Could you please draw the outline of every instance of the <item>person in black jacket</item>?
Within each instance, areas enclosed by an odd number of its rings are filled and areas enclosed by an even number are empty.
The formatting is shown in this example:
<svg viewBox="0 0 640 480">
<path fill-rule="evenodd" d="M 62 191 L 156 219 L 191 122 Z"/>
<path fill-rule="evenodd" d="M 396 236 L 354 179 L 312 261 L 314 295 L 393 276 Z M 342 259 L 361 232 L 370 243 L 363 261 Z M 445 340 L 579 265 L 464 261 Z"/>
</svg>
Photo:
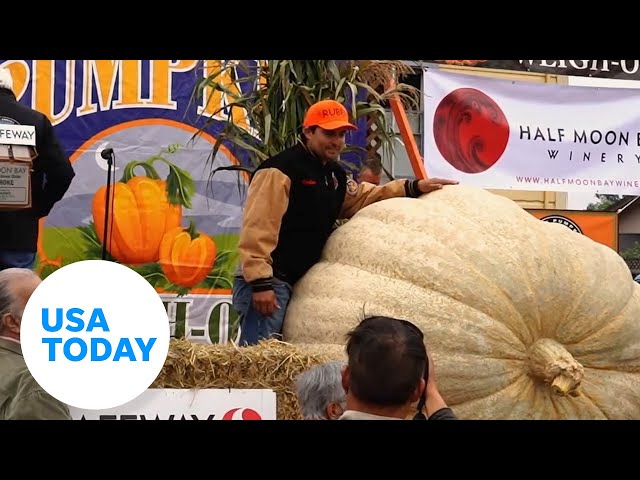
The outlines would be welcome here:
<svg viewBox="0 0 640 480">
<path fill-rule="evenodd" d="M 453 420 L 457 419 L 452 409 L 448 407 L 438 390 L 435 379 L 433 364 L 429 357 L 421 330 L 410 321 L 383 316 L 374 316 L 365 319 L 347 335 L 347 343 L 346 347 L 348 362 L 342 373 L 342 382 L 346 395 L 346 409 L 339 420 L 403 420 L 409 418 L 414 404 L 417 402 L 418 413 L 412 417 L 416 420 Z"/>
<path fill-rule="evenodd" d="M 348 178 L 346 172 L 338 163 L 339 155 L 344 150 L 346 133 L 356 128 L 350 121 L 346 108 L 335 100 L 322 100 L 311 106 L 306 113 L 300 143 L 264 161 L 253 174 L 248 191 L 239 243 L 239 270 L 234 279 L 233 306 L 239 315 L 241 324 L 240 345 L 252 345 L 263 339 L 280 337 L 288 304 L 293 286 L 319 259 L 324 246 L 338 219 L 348 219 L 365 206 L 392 197 L 415 197 L 459 182 L 434 178 L 427 180 L 395 180 L 380 186 L 365 182 L 359 184 Z"/>
<path fill-rule="evenodd" d="M 64 195 L 68 189 L 75 174 L 70 161 L 63 151 L 55 134 L 52 124 L 44 114 L 18 102 L 13 91 L 12 77 L 7 69 L 0 67 L 0 124 L 35 126 L 36 138 L 35 150 L 37 155 L 33 162 L 31 176 L 31 186 L 32 204 L 30 208 L 14 209 L 0 209 L 0 271 L 11 267 L 32 268 L 35 260 L 39 233 L 39 220 L 48 215 L 52 208 Z"/>
</svg>

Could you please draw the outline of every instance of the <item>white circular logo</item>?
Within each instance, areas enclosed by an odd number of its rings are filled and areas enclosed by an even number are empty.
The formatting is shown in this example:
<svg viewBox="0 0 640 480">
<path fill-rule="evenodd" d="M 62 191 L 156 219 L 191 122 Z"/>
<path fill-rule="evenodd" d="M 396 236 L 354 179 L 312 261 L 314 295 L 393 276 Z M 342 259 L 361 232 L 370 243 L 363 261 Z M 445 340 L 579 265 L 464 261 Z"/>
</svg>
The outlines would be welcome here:
<svg viewBox="0 0 640 480">
<path fill-rule="evenodd" d="M 583 233 L 579 225 L 568 218 L 560 215 L 549 215 L 541 218 L 542 221 L 550 223 L 555 223 L 560 224 L 565 226 L 576 233 L 583 234 Z"/>
<path fill-rule="evenodd" d="M 70 264 L 49 275 L 37 288 L 27 303 L 22 319 L 20 336 L 24 359 L 32 375 L 44 390 L 67 405 L 81 409 L 108 409 L 128 403 L 148 388 L 157 377 L 165 362 L 170 342 L 170 328 L 166 311 L 161 298 L 148 281 L 131 269 L 118 263 L 99 260 L 88 260 Z"/>
</svg>

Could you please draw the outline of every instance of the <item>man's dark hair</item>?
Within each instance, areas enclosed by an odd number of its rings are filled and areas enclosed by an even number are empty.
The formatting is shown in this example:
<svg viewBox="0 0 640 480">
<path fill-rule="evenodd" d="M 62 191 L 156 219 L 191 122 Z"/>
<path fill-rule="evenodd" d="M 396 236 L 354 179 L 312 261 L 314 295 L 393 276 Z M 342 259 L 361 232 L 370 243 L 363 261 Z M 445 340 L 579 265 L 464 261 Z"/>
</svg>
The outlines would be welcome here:
<svg viewBox="0 0 640 480">
<path fill-rule="evenodd" d="M 347 334 L 347 343 L 346 347 L 350 372 L 350 387 L 354 396 L 364 403 L 382 406 L 399 406 L 407 403 L 421 379 L 425 377 L 428 370 L 428 359 L 422 331 L 409 321 L 382 316 L 375 316 L 364 319 L 357 327 Z"/>
<path fill-rule="evenodd" d="M 303 127 L 300 127 L 300 141 L 305 145 L 306 145 L 308 140 L 307 139 L 303 132 Z M 309 128 L 312 134 L 313 133 L 317 130 L 318 126 L 314 125 L 309 127 Z"/>
</svg>

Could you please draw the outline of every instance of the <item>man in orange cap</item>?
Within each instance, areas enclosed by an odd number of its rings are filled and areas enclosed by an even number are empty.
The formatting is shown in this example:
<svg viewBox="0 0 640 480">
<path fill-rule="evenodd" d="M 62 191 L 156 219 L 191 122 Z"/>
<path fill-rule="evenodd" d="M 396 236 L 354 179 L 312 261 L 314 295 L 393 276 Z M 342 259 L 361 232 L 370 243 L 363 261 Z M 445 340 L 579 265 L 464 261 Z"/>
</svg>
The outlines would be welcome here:
<svg viewBox="0 0 640 480">
<path fill-rule="evenodd" d="M 240 262 L 233 289 L 233 305 L 241 320 L 240 345 L 252 345 L 263 339 L 280 337 L 293 285 L 319 260 L 325 244 L 337 219 L 349 218 L 362 208 L 377 201 L 402 196 L 415 197 L 458 182 L 441 179 L 417 180 L 395 180 L 381 186 L 348 180 L 345 170 L 336 162 L 345 147 L 346 132 L 357 128 L 350 121 L 346 108 L 335 100 L 321 100 L 309 108 L 304 119 L 300 143 L 264 161 L 253 174 L 248 192 L 239 243 Z"/>
</svg>

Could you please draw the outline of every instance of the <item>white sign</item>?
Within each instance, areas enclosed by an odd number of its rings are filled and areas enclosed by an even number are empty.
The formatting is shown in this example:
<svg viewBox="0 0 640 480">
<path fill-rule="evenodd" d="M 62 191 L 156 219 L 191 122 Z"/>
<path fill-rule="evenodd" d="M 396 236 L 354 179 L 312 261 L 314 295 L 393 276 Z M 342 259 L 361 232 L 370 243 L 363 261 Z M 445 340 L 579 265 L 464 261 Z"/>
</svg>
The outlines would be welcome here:
<svg viewBox="0 0 640 480">
<path fill-rule="evenodd" d="M 228 294 L 190 294 L 180 295 L 172 293 L 161 293 L 160 297 L 165 305 L 169 319 L 171 337 L 184 338 L 193 343 L 216 344 L 226 344 L 230 342 L 239 342 L 239 321 L 238 316 L 232 306 L 232 296 Z"/>
<path fill-rule="evenodd" d="M 4 206 L 28 206 L 31 200 L 30 196 L 31 164 L 20 162 L 6 162 L 0 161 L 0 203 Z"/>
<path fill-rule="evenodd" d="M 23 125 L 18 125 L 0 124 L 0 144 L 11 145 L 19 145 L 36 146 L 36 135 L 35 126 Z"/>
<path fill-rule="evenodd" d="M 627 195 L 640 195 L 640 97 L 637 89 L 613 89 L 518 82 L 429 69 L 424 76 L 425 105 L 424 114 L 424 160 L 428 177 L 442 177 L 485 188 L 548 191 L 575 191 Z"/>
<path fill-rule="evenodd" d="M 72 418 L 76 420 L 276 420 L 276 395 L 273 390 L 265 389 L 148 389 L 135 399 L 119 407 L 102 410 L 86 410 L 69 407 Z"/>
</svg>

